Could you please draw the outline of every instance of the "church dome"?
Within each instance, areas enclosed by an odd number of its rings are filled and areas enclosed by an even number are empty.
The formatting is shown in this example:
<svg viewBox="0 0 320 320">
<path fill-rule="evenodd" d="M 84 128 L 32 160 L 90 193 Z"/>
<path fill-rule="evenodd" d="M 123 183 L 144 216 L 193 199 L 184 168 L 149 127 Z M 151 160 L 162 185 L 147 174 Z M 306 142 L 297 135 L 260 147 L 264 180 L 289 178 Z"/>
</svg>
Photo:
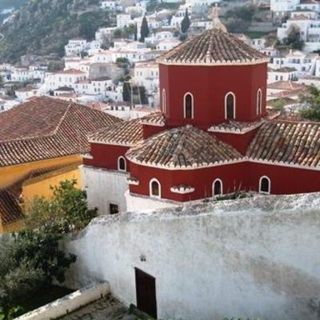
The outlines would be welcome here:
<svg viewBox="0 0 320 320">
<path fill-rule="evenodd" d="M 232 34 L 226 32 L 223 28 L 219 27 L 208 30 L 174 48 L 160 57 L 157 61 L 162 64 L 175 65 L 246 65 L 262 63 L 267 63 L 268 59 L 265 55 L 251 47 Z"/>
</svg>

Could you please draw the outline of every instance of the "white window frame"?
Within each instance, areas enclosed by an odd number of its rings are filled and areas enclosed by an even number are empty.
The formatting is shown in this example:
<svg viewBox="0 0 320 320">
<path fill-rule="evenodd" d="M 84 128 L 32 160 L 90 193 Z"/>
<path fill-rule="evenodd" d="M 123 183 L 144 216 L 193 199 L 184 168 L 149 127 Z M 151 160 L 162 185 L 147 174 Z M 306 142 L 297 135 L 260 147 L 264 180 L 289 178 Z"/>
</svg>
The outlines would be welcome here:
<svg viewBox="0 0 320 320">
<path fill-rule="evenodd" d="M 264 175 L 265 176 L 261 176 L 259 180 L 259 193 L 264 194 L 270 194 L 271 192 L 271 180 L 268 176 Z M 269 184 L 269 188 L 267 189 L 270 189 L 266 192 L 267 191 L 262 191 L 261 189 L 262 185 L 262 181 L 263 179 L 267 179 Z"/>
<path fill-rule="evenodd" d="M 166 102 L 167 104 L 166 97 L 166 91 L 163 87 L 162 92 L 162 111 L 165 115 L 166 111 Z"/>
<path fill-rule="evenodd" d="M 183 101 L 183 107 L 184 115 L 184 119 L 194 119 L 194 97 L 192 93 L 191 92 L 187 92 L 184 94 Z M 186 96 L 189 95 L 191 96 L 191 108 L 192 106 L 191 113 L 191 118 L 186 118 Z"/>
<path fill-rule="evenodd" d="M 223 195 L 223 183 L 221 179 L 219 178 L 217 178 L 213 181 L 212 186 L 212 195 L 213 197 L 221 195 Z M 214 193 L 215 185 L 216 182 L 220 182 L 221 186 L 221 193 L 218 195 L 217 195 Z"/>
<path fill-rule="evenodd" d="M 161 191 L 161 185 L 158 179 L 154 178 L 152 178 L 149 183 L 149 193 L 150 197 L 155 198 L 156 198 L 160 199 L 161 197 L 162 192 Z M 153 182 L 157 182 L 159 186 L 159 195 L 153 195 L 152 192 L 152 184 Z"/>
<path fill-rule="evenodd" d="M 233 120 L 236 120 L 236 98 L 235 94 L 231 91 L 230 90 L 227 94 L 226 92 L 225 99 L 225 120 L 228 120 L 227 113 L 227 99 L 230 94 L 233 96 L 233 102 L 234 100 L 233 109 L 233 113 L 234 117 Z"/>
<path fill-rule="evenodd" d="M 262 91 L 260 87 L 257 91 L 256 98 L 256 113 L 257 115 L 262 114 Z M 260 94 L 260 98 L 259 100 L 259 96 Z"/>
<path fill-rule="evenodd" d="M 119 156 L 121 157 L 118 157 L 118 171 L 125 172 L 127 171 L 127 164 L 126 160 L 123 156 Z M 124 161 L 124 167 L 126 168 L 122 169 L 120 167 L 120 160 L 123 159 Z"/>
</svg>

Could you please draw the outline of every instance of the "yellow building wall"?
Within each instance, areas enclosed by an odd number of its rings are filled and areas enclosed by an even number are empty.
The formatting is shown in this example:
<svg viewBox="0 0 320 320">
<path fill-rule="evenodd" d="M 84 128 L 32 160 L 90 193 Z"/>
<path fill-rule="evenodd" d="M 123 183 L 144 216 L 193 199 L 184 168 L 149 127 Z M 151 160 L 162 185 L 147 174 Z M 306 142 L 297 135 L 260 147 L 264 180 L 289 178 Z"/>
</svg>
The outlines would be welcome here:
<svg viewBox="0 0 320 320">
<path fill-rule="evenodd" d="M 79 166 L 82 162 L 80 155 L 73 155 L 64 157 L 45 160 L 26 163 L 18 165 L 4 167 L 0 167 L 0 188 L 5 188 L 10 186 L 23 178 L 32 171 L 41 169 L 52 168 L 64 165 L 79 164 Z M 41 150 L 38 152 L 41 153 Z"/>
<path fill-rule="evenodd" d="M 15 232 L 22 229 L 23 225 L 23 220 L 20 220 L 15 222 L 7 224 L 6 224 L 2 226 L 2 231 L 0 227 L 0 233 L 10 233 Z"/>
<path fill-rule="evenodd" d="M 63 168 L 54 171 L 54 172 L 43 175 L 36 178 L 30 179 L 25 182 L 22 187 L 22 196 L 25 203 L 30 202 L 35 196 L 48 198 L 52 196 L 52 191 L 50 187 L 58 186 L 61 181 L 76 179 L 77 181 L 77 187 L 81 189 L 81 177 L 79 168 L 74 166 Z"/>
</svg>

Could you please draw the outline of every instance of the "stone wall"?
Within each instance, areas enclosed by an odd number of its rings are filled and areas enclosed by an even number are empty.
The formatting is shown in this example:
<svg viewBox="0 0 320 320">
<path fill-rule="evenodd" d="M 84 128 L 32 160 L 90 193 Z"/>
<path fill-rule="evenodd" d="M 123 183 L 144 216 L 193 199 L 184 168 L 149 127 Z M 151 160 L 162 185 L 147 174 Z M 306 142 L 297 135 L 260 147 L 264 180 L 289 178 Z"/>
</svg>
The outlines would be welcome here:
<svg viewBox="0 0 320 320">
<path fill-rule="evenodd" d="M 69 286 L 83 286 L 95 280 L 107 280 L 110 284 L 111 292 L 126 304 L 136 303 L 135 280 L 135 267 L 140 269 L 156 278 L 156 288 L 158 315 L 160 319 L 209 320 L 220 320 L 226 317 L 257 317 L 270 320 L 298 320 L 319 319 L 320 307 L 320 194 L 312 194 L 301 196 L 260 196 L 234 201 L 198 204 L 181 208 L 163 209 L 153 212 L 100 217 L 93 221 L 87 229 L 66 243 L 66 250 L 75 253 L 78 257 L 77 262 L 69 276 Z"/>
</svg>

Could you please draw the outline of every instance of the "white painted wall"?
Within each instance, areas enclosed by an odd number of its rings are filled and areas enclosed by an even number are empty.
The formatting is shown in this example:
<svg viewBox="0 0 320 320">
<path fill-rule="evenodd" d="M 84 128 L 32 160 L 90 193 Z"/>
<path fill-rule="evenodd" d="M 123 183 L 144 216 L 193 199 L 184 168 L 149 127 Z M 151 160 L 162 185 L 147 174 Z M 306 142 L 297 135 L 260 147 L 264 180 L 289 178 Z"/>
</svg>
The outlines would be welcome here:
<svg viewBox="0 0 320 320">
<path fill-rule="evenodd" d="M 165 200 L 154 198 L 147 196 L 135 195 L 131 194 L 128 189 L 125 194 L 127 209 L 127 211 L 132 212 L 142 212 L 140 211 L 146 212 L 151 210 L 153 211 L 158 209 L 169 208 L 177 207 L 177 206 L 181 205 L 181 203 L 173 202 L 174 201 Z"/>
<path fill-rule="evenodd" d="M 116 204 L 119 206 L 120 212 L 124 212 L 127 210 L 126 205 L 125 193 L 128 189 L 128 185 L 127 180 L 128 174 L 123 172 L 100 169 L 95 168 L 87 166 L 81 166 L 81 176 L 83 183 L 84 189 L 86 190 L 88 199 L 88 204 L 90 208 L 98 207 L 98 215 L 110 214 L 109 207 L 110 203 Z"/>
<path fill-rule="evenodd" d="M 96 279 L 107 280 L 110 284 L 111 292 L 127 304 L 136 303 L 135 292 L 135 266 L 156 278 L 158 317 L 162 319 L 207 320 L 219 320 L 225 317 L 258 317 L 263 320 L 315 320 L 319 311 L 320 287 L 320 194 L 301 196 L 262 196 L 234 201 L 211 203 L 176 209 L 164 209 L 159 212 L 120 215 L 100 217 L 94 220 L 86 230 L 66 244 L 69 251 L 74 253 L 79 257 L 69 278 L 69 285 L 82 285 Z M 140 261 L 141 254 L 147 258 L 145 262 Z"/>
</svg>

